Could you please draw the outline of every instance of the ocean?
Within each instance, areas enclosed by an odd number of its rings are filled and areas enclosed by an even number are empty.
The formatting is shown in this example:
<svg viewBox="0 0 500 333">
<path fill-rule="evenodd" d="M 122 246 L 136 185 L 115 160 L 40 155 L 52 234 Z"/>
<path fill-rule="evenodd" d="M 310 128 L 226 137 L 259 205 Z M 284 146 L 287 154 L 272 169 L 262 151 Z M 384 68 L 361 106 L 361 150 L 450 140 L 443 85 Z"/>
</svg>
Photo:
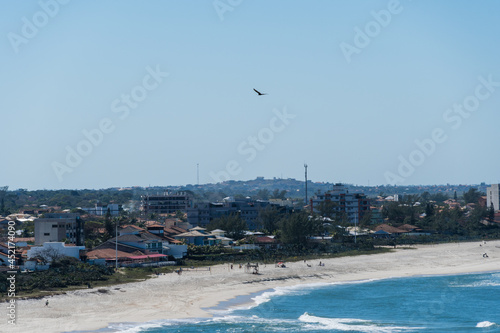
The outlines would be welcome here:
<svg viewBox="0 0 500 333">
<path fill-rule="evenodd" d="M 168 320 L 143 323 L 129 323 L 111 324 L 104 332 L 150 333 L 191 332 L 323 332 L 378 332 L 382 333 L 401 332 L 500 332 L 500 273 L 489 273 L 441 276 L 426 276 L 360 281 L 345 283 L 312 284 L 272 289 L 259 294 L 239 297 L 209 310 L 214 313 L 214 318 L 204 318 L 180 320 Z"/>
</svg>

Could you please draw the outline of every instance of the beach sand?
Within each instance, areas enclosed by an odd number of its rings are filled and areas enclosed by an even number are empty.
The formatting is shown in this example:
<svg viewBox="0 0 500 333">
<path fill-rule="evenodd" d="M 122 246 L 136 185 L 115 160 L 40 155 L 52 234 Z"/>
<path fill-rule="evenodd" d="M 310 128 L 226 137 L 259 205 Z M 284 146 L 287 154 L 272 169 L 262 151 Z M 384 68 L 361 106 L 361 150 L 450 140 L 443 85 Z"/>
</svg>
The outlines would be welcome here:
<svg viewBox="0 0 500 333">
<path fill-rule="evenodd" d="M 130 322 L 143 322 L 162 319 L 204 317 L 211 316 L 204 308 L 214 307 L 220 302 L 229 300 L 237 296 L 250 294 L 281 286 L 288 286 L 301 284 L 339 282 L 423 275 L 438 275 L 496 271 L 500 271 L 500 241 L 489 241 L 485 244 L 477 242 L 431 245 L 419 245 L 412 249 L 397 249 L 390 253 L 346 257 L 321 260 L 325 266 L 319 266 L 319 260 L 287 262 L 285 268 L 278 268 L 273 265 L 259 265 L 259 275 L 252 274 L 235 264 L 232 270 L 228 264 L 213 266 L 210 270 L 186 271 L 179 275 L 174 273 L 163 275 L 141 282 L 106 287 L 108 293 L 101 293 L 94 289 L 85 289 L 43 299 L 29 300 L 17 300 L 16 305 L 16 325 L 8 324 L 6 302 L 2 308 L 3 314 L 0 324 L 0 332 L 60 332 L 96 330 L 107 327 L 109 323 Z M 483 258 L 483 253 L 488 253 L 488 258 Z M 49 306 L 44 305 L 48 298 Z"/>
</svg>

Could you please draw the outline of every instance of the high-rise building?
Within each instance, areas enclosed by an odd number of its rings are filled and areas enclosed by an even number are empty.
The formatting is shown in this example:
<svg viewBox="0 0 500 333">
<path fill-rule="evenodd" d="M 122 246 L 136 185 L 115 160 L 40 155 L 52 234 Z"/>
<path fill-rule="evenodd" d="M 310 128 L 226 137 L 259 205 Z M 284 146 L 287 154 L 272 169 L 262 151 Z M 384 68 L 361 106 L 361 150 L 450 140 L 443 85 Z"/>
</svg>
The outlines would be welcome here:
<svg viewBox="0 0 500 333">
<path fill-rule="evenodd" d="M 44 214 L 44 218 L 39 218 L 34 221 L 35 227 L 35 245 L 42 245 L 46 242 L 62 242 L 67 241 L 78 246 L 84 245 L 84 223 L 80 218 L 80 214 L 72 214 L 68 213 L 62 214 L 50 213 L 52 214 Z"/>
<path fill-rule="evenodd" d="M 188 209 L 187 214 L 187 218 L 189 223 L 194 226 L 206 227 L 212 220 L 225 216 L 236 214 L 240 216 L 242 220 L 246 223 L 248 230 L 255 230 L 261 228 L 261 222 L 259 212 L 267 207 L 271 206 L 278 210 L 281 214 L 289 213 L 293 211 L 293 207 L 279 202 L 273 202 L 262 200 L 253 200 L 249 198 L 241 199 L 236 199 L 232 197 L 227 197 L 221 202 L 200 202 L 195 204 L 193 208 Z"/>
<path fill-rule="evenodd" d="M 192 207 L 193 198 L 189 193 L 185 192 L 178 192 L 172 193 L 166 192 L 162 195 L 146 195 L 141 197 L 141 208 L 147 215 L 154 214 L 165 214 L 176 213 L 177 211 L 186 212 L 188 208 Z"/>
<path fill-rule="evenodd" d="M 332 202 L 332 213 L 339 214 L 345 214 L 350 223 L 359 223 L 365 213 L 370 211 L 370 203 L 366 196 L 362 193 L 350 193 L 348 189 L 343 185 L 339 183 L 333 185 L 333 189 L 322 194 L 317 194 L 311 201 L 312 210 L 319 213 L 318 205 L 323 202 Z"/>
<path fill-rule="evenodd" d="M 493 206 L 495 211 L 496 211 L 500 210 L 500 184 L 492 184 L 491 186 L 487 188 L 487 205 L 488 209 L 492 204 Z"/>
</svg>

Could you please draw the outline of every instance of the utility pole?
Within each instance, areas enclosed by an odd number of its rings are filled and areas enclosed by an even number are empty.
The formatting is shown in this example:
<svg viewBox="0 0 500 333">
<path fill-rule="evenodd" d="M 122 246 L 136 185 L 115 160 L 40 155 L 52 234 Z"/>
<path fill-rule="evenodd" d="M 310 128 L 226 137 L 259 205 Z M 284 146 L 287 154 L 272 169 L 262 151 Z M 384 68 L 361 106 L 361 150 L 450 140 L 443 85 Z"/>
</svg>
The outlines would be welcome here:
<svg viewBox="0 0 500 333">
<path fill-rule="evenodd" d="M 354 241 L 356 245 L 357 243 L 357 226 L 358 216 L 358 212 L 356 212 L 355 219 L 354 237 Z"/>
<path fill-rule="evenodd" d="M 307 166 L 308 168 L 307 164 L 304 164 L 305 170 L 305 204 L 308 205 L 308 200 L 307 183 Z"/>
<path fill-rule="evenodd" d="M 115 222 L 115 253 L 116 257 L 115 264 L 115 268 L 117 271 L 118 267 L 118 219 L 116 219 Z"/>
</svg>

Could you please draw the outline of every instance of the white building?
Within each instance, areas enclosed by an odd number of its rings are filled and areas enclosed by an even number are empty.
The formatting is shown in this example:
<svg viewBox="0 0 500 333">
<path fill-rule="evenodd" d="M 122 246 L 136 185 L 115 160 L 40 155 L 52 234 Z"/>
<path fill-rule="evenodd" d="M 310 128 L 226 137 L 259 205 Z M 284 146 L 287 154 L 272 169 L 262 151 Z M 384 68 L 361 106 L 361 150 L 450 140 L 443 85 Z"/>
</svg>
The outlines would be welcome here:
<svg viewBox="0 0 500 333">
<path fill-rule="evenodd" d="M 500 184 L 492 184 L 491 186 L 487 188 L 487 207 L 489 208 L 493 203 L 494 210 L 496 211 L 500 210 Z"/>
<path fill-rule="evenodd" d="M 33 258 L 39 255 L 47 259 L 48 263 L 55 257 L 59 257 L 64 256 L 73 257 L 80 260 L 80 251 L 85 250 L 85 246 L 68 246 L 62 242 L 46 242 L 41 246 L 33 247 L 27 251 L 28 260 Z"/>
<path fill-rule="evenodd" d="M 95 207 L 87 208 L 80 208 L 84 211 L 91 215 L 102 216 L 106 215 L 108 211 L 108 209 L 111 215 L 112 216 L 118 216 L 120 211 L 120 205 L 116 204 L 110 204 L 106 206 L 97 206 L 97 204 L 96 203 Z"/>
</svg>

